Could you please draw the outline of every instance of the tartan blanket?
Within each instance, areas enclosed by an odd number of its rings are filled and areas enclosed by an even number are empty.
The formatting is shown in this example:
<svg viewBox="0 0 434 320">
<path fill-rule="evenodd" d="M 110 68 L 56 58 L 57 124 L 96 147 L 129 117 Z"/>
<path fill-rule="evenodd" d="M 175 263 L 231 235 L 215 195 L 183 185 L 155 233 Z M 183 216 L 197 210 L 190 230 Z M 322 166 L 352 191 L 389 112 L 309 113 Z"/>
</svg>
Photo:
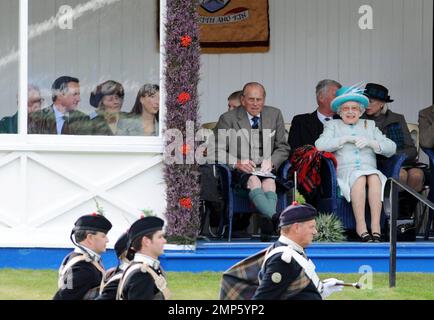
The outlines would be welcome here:
<svg viewBox="0 0 434 320">
<path fill-rule="evenodd" d="M 259 286 L 259 281 L 258 276 L 267 253 L 274 246 L 271 246 L 239 262 L 223 273 L 220 292 L 220 300 L 251 300 Z"/>
<path fill-rule="evenodd" d="M 309 195 L 316 191 L 317 187 L 321 185 L 321 176 L 320 172 L 321 168 L 321 161 L 324 157 L 332 160 L 336 169 L 337 165 L 337 161 L 333 153 L 327 152 L 321 152 L 311 145 L 306 145 L 295 150 L 290 158 L 290 161 L 292 165 L 289 172 L 292 176 L 296 171 L 298 176 L 297 186 L 302 195 Z"/>
</svg>

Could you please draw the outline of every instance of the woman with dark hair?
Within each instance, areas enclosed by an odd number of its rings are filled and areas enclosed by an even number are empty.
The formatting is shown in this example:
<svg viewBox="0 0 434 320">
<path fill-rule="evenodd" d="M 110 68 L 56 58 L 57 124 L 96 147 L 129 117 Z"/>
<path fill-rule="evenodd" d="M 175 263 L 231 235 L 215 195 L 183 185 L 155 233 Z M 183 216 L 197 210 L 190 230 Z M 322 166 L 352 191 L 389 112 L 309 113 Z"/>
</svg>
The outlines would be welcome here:
<svg viewBox="0 0 434 320">
<path fill-rule="evenodd" d="M 125 93 L 123 85 L 115 81 L 109 80 L 97 86 L 95 90 L 91 93 L 90 100 L 91 105 L 96 108 L 95 112 L 90 115 L 92 127 L 92 135 L 99 135 L 110 136 L 121 135 L 129 135 L 121 128 L 126 127 L 121 123 L 127 119 L 128 119 L 128 114 L 121 111 L 124 99 Z"/>
<path fill-rule="evenodd" d="M 159 136 L 159 102 L 160 104 L 159 86 L 155 84 L 146 84 L 141 87 L 139 91 L 133 108 L 130 113 L 131 116 L 136 118 L 134 119 L 139 122 L 140 132 L 136 135 L 151 136 Z"/>
</svg>

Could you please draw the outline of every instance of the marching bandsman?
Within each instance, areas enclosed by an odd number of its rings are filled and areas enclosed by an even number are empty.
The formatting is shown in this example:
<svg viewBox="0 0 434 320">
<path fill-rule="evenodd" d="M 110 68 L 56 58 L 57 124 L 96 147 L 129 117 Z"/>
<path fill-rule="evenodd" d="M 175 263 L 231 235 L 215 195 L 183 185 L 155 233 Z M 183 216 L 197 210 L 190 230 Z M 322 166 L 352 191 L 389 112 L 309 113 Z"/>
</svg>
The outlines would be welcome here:
<svg viewBox="0 0 434 320">
<path fill-rule="evenodd" d="M 94 214 L 82 216 L 76 222 L 70 236 L 72 242 L 77 248 L 64 259 L 60 267 L 58 285 L 59 289 L 54 296 L 53 300 L 93 300 L 98 296 L 100 284 L 105 272 L 105 270 L 102 264 L 100 255 L 105 252 L 108 241 L 107 234 L 112 227 L 110 221 L 101 215 L 94 213 Z"/>
<path fill-rule="evenodd" d="M 163 231 L 164 221 L 157 217 L 145 217 L 135 222 L 131 227 L 128 233 L 129 240 L 127 257 L 132 259 L 131 263 L 124 273 L 120 282 L 117 295 L 117 300 L 169 300 L 170 294 L 164 272 L 161 268 L 158 258 L 163 254 L 166 241 Z"/>
<path fill-rule="evenodd" d="M 266 256 L 259 275 L 259 286 L 253 297 L 254 300 L 320 300 L 325 298 L 334 292 L 342 290 L 342 286 L 343 282 L 336 279 L 327 279 L 321 282 L 315 271 L 315 265 L 306 256 L 304 249 L 313 242 L 313 238 L 317 232 L 315 217 L 318 215 L 316 209 L 310 205 L 301 205 L 295 202 L 283 211 L 280 216 L 280 237 Z"/>
<path fill-rule="evenodd" d="M 118 258 L 119 262 L 118 266 L 108 270 L 105 275 L 101 283 L 100 294 L 97 298 L 97 300 L 116 300 L 116 296 L 119 283 L 123 273 L 131 262 L 126 258 L 127 252 L 128 235 L 126 231 L 126 233 L 122 234 L 115 244 L 114 249 Z"/>
</svg>

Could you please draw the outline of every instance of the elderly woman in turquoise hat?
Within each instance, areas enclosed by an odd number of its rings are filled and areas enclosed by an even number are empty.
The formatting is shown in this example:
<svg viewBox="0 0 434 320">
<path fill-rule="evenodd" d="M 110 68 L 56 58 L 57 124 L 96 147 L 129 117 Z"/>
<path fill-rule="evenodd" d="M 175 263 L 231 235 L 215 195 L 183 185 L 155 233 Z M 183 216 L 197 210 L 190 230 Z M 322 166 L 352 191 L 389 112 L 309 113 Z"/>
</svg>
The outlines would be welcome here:
<svg viewBox="0 0 434 320">
<path fill-rule="evenodd" d="M 396 153 L 396 144 L 385 136 L 375 125 L 375 121 L 359 119 L 369 104 L 368 98 L 363 95 L 363 89 L 354 86 L 352 87 L 343 87 L 337 91 L 337 96 L 332 102 L 332 110 L 340 115 L 341 119 L 332 120 L 326 123 L 323 133 L 315 144 L 318 150 L 331 152 L 335 154 L 338 163 L 337 172 L 337 181 L 341 192 L 347 201 L 351 202 L 356 222 L 356 231 L 362 242 L 381 242 L 381 235 L 380 218 L 381 214 L 384 186 L 387 179 L 376 167 L 376 155 L 379 154 L 389 158 Z M 366 188 L 368 188 L 368 197 L 371 214 L 371 234 L 369 234 L 365 219 Z"/>
</svg>

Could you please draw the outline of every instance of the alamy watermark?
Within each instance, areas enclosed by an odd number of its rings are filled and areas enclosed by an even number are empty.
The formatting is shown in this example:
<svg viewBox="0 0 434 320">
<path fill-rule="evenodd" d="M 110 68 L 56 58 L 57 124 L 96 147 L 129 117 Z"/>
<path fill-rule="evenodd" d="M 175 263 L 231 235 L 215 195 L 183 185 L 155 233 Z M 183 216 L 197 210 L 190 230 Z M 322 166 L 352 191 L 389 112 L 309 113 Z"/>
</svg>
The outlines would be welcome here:
<svg viewBox="0 0 434 320">
<path fill-rule="evenodd" d="M 361 30 L 372 30 L 374 29 L 373 10 L 372 6 L 368 5 L 361 5 L 359 9 L 359 14 L 363 15 L 360 18 L 358 23 Z"/>
<path fill-rule="evenodd" d="M 358 282 L 361 287 L 362 290 L 372 290 L 373 288 L 373 270 L 371 266 L 367 265 L 361 265 L 359 269 L 359 274 L 363 274 L 360 278 Z"/>
<path fill-rule="evenodd" d="M 166 143 L 164 151 L 164 162 L 169 165 L 176 164 L 197 164 L 202 165 L 207 163 L 212 164 L 218 163 L 232 165 L 236 164 L 238 160 L 251 160 L 259 165 L 264 159 L 271 159 L 273 140 L 276 135 L 276 130 L 266 129 L 242 129 L 238 130 L 232 129 L 219 129 L 215 131 L 208 129 L 200 129 L 195 132 L 195 122 L 191 121 L 186 121 L 185 137 L 179 129 L 169 129 L 165 131 L 164 136 Z"/>
</svg>

